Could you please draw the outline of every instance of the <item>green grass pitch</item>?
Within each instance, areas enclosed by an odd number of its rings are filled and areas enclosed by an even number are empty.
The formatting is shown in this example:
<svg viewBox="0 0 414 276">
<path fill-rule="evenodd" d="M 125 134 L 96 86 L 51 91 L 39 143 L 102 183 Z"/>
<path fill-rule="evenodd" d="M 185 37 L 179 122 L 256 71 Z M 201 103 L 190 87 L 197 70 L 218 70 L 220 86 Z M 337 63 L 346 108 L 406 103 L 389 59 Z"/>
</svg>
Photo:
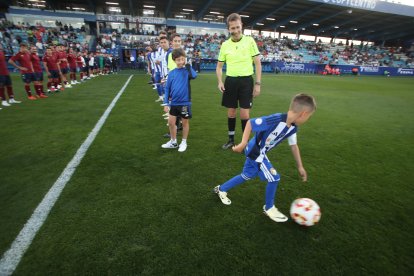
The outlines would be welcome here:
<svg viewBox="0 0 414 276">
<path fill-rule="evenodd" d="M 244 162 L 243 156 L 220 148 L 227 138 L 226 110 L 220 106 L 221 99 L 213 73 L 203 73 L 192 82 L 193 118 L 190 123 L 189 147 L 185 153 L 161 149 L 167 129 L 159 103 L 155 103 L 156 94 L 147 83 L 148 75 L 137 74 L 133 78 L 18 266 L 14 275 L 333 275 L 411 275 L 414 268 L 414 190 L 413 185 L 414 143 L 414 78 L 356 77 L 328 77 L 304 75 L 264 75 L 262 79 L 262 94 L 254 102 L 251 117 L 286 111 L 291 97 L 298 92 L 306 92 L 315 96 L 318 106 L 316 113 L 298 132 L 298 142 L 309 178 L 308 184 L 301 182 L 287 142 L 269 153 L 269 158 L 282 176 L 275 205 L 287 215 L 291 202 L 298 197 L 310 197 L 321 205 L 322 217 L 318 225 L 308 228 L 301 227 L 290 220 L 285 223 L 275 223 L 261 213 L 264 202 L 265 183 L 255 179 L 230 191 L 232 206 L 224 206 L 211 191 L 213 187 L 240 173 Z M 101 76 L 43 100 L 29 101 L 24 98 L 23 85 L 17 76 L 13 76 L 16 98 L 24 103 L 0 110 L 0 254 L 6 251 L 36 207 L 70 160 L 129 76 L 125 74 Z M 241 138 L 240 123 L 238 119 L 236 129 L 236 140 Z"/>
</svg>

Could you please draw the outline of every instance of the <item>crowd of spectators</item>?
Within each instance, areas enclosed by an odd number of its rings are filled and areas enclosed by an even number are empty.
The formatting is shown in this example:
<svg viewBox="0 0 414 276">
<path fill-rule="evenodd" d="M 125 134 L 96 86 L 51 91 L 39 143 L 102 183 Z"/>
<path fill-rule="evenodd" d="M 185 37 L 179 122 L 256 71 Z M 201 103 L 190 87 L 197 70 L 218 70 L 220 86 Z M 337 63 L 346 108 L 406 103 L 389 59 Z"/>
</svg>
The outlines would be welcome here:
<svg viewBox="0 0 414 276">
<path fill-rule="evenodd" d="M 400 47 L 382 47 L 368 44 L 354 45 L 353 43 L 346 45 L 339 43 L 324 43 L 320 40 L 316 41 L 307 41 L 300 39 L 291 39 L 285 36 L 281 39 L 261 36 L 254 36 L 261 54 L 261 60 L 265 62 L 271 62 L 278 61 L 291 63 L 295 62 L 304 63 L 311 63 L 337 65 L 391 66 L 396 67 L 414 67 L 413 54 L 407 53 Z M 208 61 L 217 59 L 221 43 L 225 41 L 227 37 L 216 33 L 212 35 L 208 34 L 200 35 L 190 33 L 186 34 L 182 34 L 183 45 L 188 57 L 192 59 L 201 58 Z M 100 47 L 108 49 L 120 45 L 121 47 L 138 49 L 139 53 L 147 46 L 151 44 L 157 43 L 156 36 L 122 34 L 114 33 L 101 36 L 99 43 Z"/>
<path fill-rule="evenodd" d="M 337 65 L 354 65 L 377 66 L 404 67 L 413 67 L 413 52 L 409 53 L 401 47 L 384 47 L 366 44 L 355 45 L 352 43 L 348 44 L 329 42 L 331 43 L 324 43 L 320 40 L 316 41 L 307 41 L 299 39 L 292 39 L 285 37 L 281 39 L 267 37 L 255 36 L 258 46 L 262 56 L 262 61 L 300 62 Z"/>
<path fill-rule="evenodd" d="M 281 61 L 290 63 L 294 62 L 339 65 L 356 65 L 402 67 L 414 67 L 414 52 L 406 52 L 402 47 L 382 47 L 366 43 L 360 45 L 336 43 L 324 43 L 320 40 L 316 41 L 307 41 L 300 39 L 291 39 L 287 37 L 276 38 L 254 35 L 256 41 L 261 54 L 261 60 L 267 62 Z M 157 43 L 157 35 L 159 30 L 153 31 L 138 29 L 129 32 L 125 32 L 103 28 L 104 33 L 96 38 L 96 49 L 91 49 L 85 39 L 86 34 L 84 25 L 78 30 L 69 25 L 57 21 L 54 28 L 46 28 L 39 24 L 31 26 L 26 23 L 20 23 L 14 24 L 3 19 L 0 22 L 0 41 L 3 45 L 6 55 L 12 55 L 18 51 L 20 42 L 24 41 L 37 46 L 40 56 L 48 45 L 64 44 L 77 51 L 82 51 L 86 49 L 102 53 L 118 53 L 120 48 L 137 49 L 137 58 L 145 56 L 145 48 L 152 44 Z M 189 59 L 217 60 L 220 46 L 227 38 L 225 35 L 213 34 L 199 35 L 191 33 L 182 34 L 183 46 Z M 176 30 L 169 28 L 168 34 Z"/>
<path fill-rule="evenodd" d="M 89 49 L 89 45 L 85 40 L 86 33 L 84 25 L 79 29 L 74 29 L 69 23 L 69 25 L 56 21 L 55 27 L 47 28 L 38 23 L 36 25 L 32 26 L 27 23 L 19 23 L 15 24 L 3 19 L 0 22 L 0 43 L 2 43 L 6 55 L 12 55 L 18 52 L 20 43 L 25 42 L 36 46 L 40 55 L 43 55 L 47 46 L 52 45 L 64 44 L 76 51 L 83 51 Z"/>
</svg>

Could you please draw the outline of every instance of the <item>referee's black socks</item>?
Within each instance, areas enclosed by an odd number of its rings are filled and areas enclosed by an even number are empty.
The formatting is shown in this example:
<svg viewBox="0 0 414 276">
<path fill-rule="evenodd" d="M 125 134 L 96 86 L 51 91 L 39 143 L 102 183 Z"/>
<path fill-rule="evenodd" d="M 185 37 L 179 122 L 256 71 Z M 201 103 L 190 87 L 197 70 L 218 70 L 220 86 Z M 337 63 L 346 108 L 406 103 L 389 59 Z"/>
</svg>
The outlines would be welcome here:
<svg viewBox="0 0 414 276">
<path fill-rule="evenodd" d="M 228 132 L 229 140 L 234 141 L 235 130 L 236 122 L 236 118 L 228 118 Z"/>
<path fill-rule="evenodd" d="M 249 119 L 241 119 L 242 133 L 244 133 L 245 127 Z"/>
</svg>

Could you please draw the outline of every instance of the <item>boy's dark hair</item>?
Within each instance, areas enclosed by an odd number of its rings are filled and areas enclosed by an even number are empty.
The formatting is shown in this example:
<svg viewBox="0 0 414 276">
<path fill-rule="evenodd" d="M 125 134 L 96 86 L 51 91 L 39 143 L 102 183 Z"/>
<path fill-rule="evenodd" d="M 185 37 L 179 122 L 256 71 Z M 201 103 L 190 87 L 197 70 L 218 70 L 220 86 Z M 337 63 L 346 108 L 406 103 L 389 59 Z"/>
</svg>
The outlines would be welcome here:
<svg viewBox="0 0 414 276">
<path fill-rule="evenodd" d="M 295 95 L 292 100 L 289 109 L 294 111 L 296 112 L 300 112 L 305 108 L 309 110 L 307 111 L 314 112 L 316 109 L 316 102 L 314 98 L 310 95 L 304 93 L 300 93 L 300 94 Z"/>
<path fill-rule="evenodd" d="M 18 45 L 21 47 L 27 47 L 27 44 L 23 42 Z"/>
<path fill-rule="evenodd" d="M 240 15 L 236 13 L 233 13 L 229 15 L 226 20 L 227 26 L 228 28 L 229 26 L 229 24 L 230 22 L 239 20 L 241 23 L 242 19 L 241 21 L 241 17 Z"/>
<path fill-rule="evenodd" d="M 175 33 L 171 35 L 171 40 L 172 40 L 176 37 L 180 37 L 181 39 L 181 36 L 177 33 Z"/>
<path fill-rule="evenodd" d="M 165 40 L 163 39 L 168 40 L 167 37 L 168 36 L 162 36 L 158 39 L 160 40 L 158 41 Z"/>
<path fill-rule="evenodd" d="M 184 56 L 182 57 L 186 57 L 186 54 L 184 50 L 180 48 L 176 49 L 174 49 L 171 54 L 172 55 L 172 59 L 175 60 L 178 58 Z"/>
</svg>

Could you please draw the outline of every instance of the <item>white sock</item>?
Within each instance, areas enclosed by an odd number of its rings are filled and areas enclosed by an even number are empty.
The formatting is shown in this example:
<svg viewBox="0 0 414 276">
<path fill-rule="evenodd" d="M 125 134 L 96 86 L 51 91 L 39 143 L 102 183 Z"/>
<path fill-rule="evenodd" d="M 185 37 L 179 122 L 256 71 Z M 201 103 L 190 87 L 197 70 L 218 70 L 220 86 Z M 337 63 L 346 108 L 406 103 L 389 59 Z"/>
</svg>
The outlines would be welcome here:
<svg viewBox="0 0 414 276">
<path fill-rule="evenodd" d="M 186 144 L 186 140 L 188 139 L 182 139 L 182 143 L 181 141 L 182 144 Z"/>
<path fill-rule="evenodd" d="M 175 144 L 177 143 L 177 140 L 176 139 L 172 140 L 174 139 L 171 139 L 171 142 Z"/>
</svg>

